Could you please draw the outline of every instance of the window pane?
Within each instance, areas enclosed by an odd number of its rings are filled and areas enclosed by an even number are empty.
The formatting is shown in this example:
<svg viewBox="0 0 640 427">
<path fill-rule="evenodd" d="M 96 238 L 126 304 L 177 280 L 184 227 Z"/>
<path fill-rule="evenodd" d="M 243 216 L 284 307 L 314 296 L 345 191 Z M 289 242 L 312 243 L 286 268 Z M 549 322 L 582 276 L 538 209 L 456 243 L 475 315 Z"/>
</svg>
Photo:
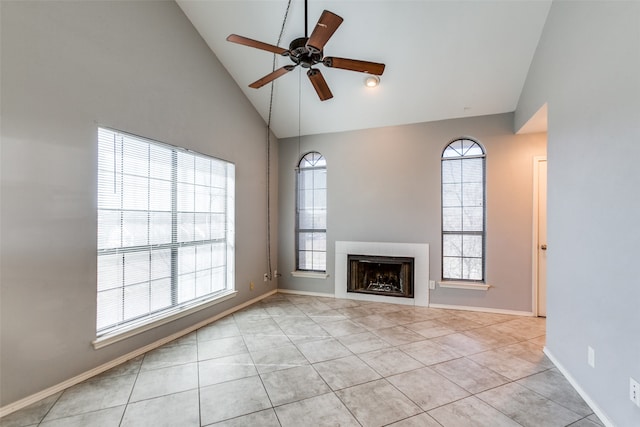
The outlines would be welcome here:
<svg viewBox="0 0 640 427">
<path fill-rule="evenodd" d="M 326 209 L 318 209 L 313 212 L 313 228 L 316 229 L 326 229 Z"/>
<path fill-rule="evenodd" d="M 299 228 L 302 229 L 312 229 L 313 227 L 314 211 L 312 210 L 300 210 L 298 215 L 299 217 Z"/>
<path fill-rule="evenodd" d="M 97 306 L 100 308 L 97 313 L 97 329 L 99 330 L 113 325 L 123 321 L 123 288 L 119 288 L 98 292 L 97 297 Z"/>
<path fill-rule="evenodd" d="M 322 188 L 324 189 L 316 189 L 314 190 L 314 194 L 313 205 L 315 209 L 326 209 L 327 204 L 326 197 L 326 189 Z"/>
<path fill-rule="evenodd" d="M 99 256 L 97 261 L 98 275 L 98 292 L 119 287 L 121 287 L 123 283 L 123 254 L 112 254 L 110 255 L 103 255 Z"/>
<path fill-rule="evenodd" d="M 191 184 L 183 184 L 181 183 L 177 185 L 178 194 L 177 192 L 178 211 L 185 212 L 195 212 L 195 186 Z"/>
<path fill-rule="evenodd" d="M 313 248 L 313 233 L 306 233 L 300 232 L 302 233 L 299 233 L 298 245 L 299 249 L 305 251 L 312 250 Z"/>
<path fill-rule="evenodd" d="M 148 243 L 148 213 L 145 211 L 124 211 L 122 214 L 122 246 L 127 247 L 147 245 Z"/>
<path fill-rule="evenodd" d="M 124 292 L 124 319 L 130 319 L 135 318 L 145 314 L 148 314 L 150 310 L 149 283 L 145 281 L 145 283 L 125 287 Z"/>
<path fill-rule="evenodd" d="M 313 258 L 313 270 L 318 271 L 325 271 L 326 269 L 326 253 L 324 252 L 316 252 L 314 251 L 312 256 Z"/>
<path fill-rule="evenodd" d="M 313 173 L 313 187 L 317 189 L 326 189 L 326 171 L 325 169 L 322 169 L 318 170 L 314 170 Z"/>
<path fill-rule="evenodd" d="M 124 256 L 124 282 L 125 286 L 148 281 L 150 277 L 150 271 L 149 269 L 150 265 L 149 252 L 142 252 L 126 253 Z"/>
<path fill-rule="evenodd" d="M 465 159 L 461 161 L 462 165 L 462 178 L 465 183 L 471 182 L 478 183 L 483 183 L 484 177 L 483 167 L 484 163 L 484 158 L 474 158 L 472 159 Z"/>
<path fill-rule="evenodd" d="M 313 233 L 313 250 L 316 251 L 326 251 L 326 233 Z"/>
<path fill-rule="evenodd" d="M 312 252 L 310 251 L 299 251 L 299 266 L 298 268 L 302 270 L 311 270 L 313 269 L 312 260 Z"/>
<path fill-rule="evenodd" d="M 195 238 L 195 213 L 177 213 L 178 229 L 178 235 L 177 237 L 179 242 L 184 242 L 193 241 Z"/>
<path fill-rule="evenodd" d="M 482 258 L 463 258 L 463 274 L 462 278 L 469 280 L 482 280 Z"/>
<path fill-rule="evenodd" d="M 462 242 L 463 240 L 461 235 L 450 235 L 448 234 L 443 236 L 443 256 L 448 257 L 459 257 L 463 255 L 462 250 Z"/>
<path fill-rule="evenodd" d="M 162 180 L 152 179 L 149 182 L 149 209 L 153 211 L 171 211 L 171 182 Z"/>
<path fill-rule="evenodd" d="M 195 272 L 193 273 L 186 274 L 178 276 L 178 290 L 177 295 L 178 303 L 183 303 L 193 299 L 196 297 L 195 288 L 195 280 L 196 276 Z"/>
<path fill-rule="evenodd" d="M 194 156 L 181 152 L 177 152 L 177 179 L 179 183 L 195 184 L 195 160 Z"/>
<path fill-rule="evenodd" d="M 121 211 L 112 211 L 98 210 L 98 223 L 99 227 L 98 236 L 98 249 L 111 248 L 116 248 L 121 246 Z"/>
<path fill-rule="evenodd" d="M 461 182 L 462 176 L 462 160 L 447 160 L 442 162 L 442 184 L 451 183 L 457 183 Z"/>
<path fill-rule="evenodd" d="M 150 212 L 149 215 L 150 237 L 149 235 L 150 244 L 154 245 L 171 243 L 172 239 L 172 217 L 170 212 Z"/>
<path fill-rule="evenodd" d="M 462 186 L 462 192 L 463 190 L 462 199 L 465 207 L 469 207 L 473 206 L 478 207 L 483 205 L 483 183 L 464 183 Z"/>
<path fill-rule="evenodd" d="M 463 231 L 483 231 L 483 207 L 464 207 L 463 210 Z"/>
<path fill-rule="evenodd" d="M 448 184 L 442 183 L 442 207 L 461 207 L 463 195 L 462 190 L 462 184 L 456 183 L 452 183 Z"/>
<path fill-rule="evenodd" d="M 155 311 L 172 306 L 171 289 L 171 281 L 169 277 L 165 279 L 157 280 L 151 282 L 150 287 L 150 310 Z"/>
<path fill-rule="evenodd" d="M 123 178 L 122 205 L 124 209 L 133 210 L 146 210 L 148 207 L 149 189 L 148 180 L 146 177 L 133 176 L 129 175 L 124 175 Z"/>
<path fill-rule="evenodd" d="M 462 259 L 455 257 L 443 257 L 443 279 L 462 279 Z"/>
<path fill-rule="evenodd" d="M 171 181 L 172 177 L 172 150 L 152 144 L 150 146 L 150 177 L 161 180 L 167 181 Z"/>
<path fill-rule="evenodd" d="M 442 210 L 443 231 L 462 231 L 462 208 L 456 208 L 444 207 Z"/>
<path fill-rule="evenodd" d="M 166 249 L 164 250 L 156 250 L 151 252 L 151 266 L 150 277 L 152 280 L 161 279 L 166 279 L 171 277 L 171 249 Z"/>
<path fill-rule="evenodd" d="M 195 272 L 196 268 L 196 250 L 193 246 L 191 247 L 183 247 L 178 250 L 178 274 L 183 275 L 187 273 Z"/>
<path fill-rule="evenodd" d="M 481 258 L 483 253 L 483 240 L 482 236 L 470 235 L 463 235 L 462 238 L 464 253 L 460 255 L 467 257 L 474 257 Z"/>
</svg>

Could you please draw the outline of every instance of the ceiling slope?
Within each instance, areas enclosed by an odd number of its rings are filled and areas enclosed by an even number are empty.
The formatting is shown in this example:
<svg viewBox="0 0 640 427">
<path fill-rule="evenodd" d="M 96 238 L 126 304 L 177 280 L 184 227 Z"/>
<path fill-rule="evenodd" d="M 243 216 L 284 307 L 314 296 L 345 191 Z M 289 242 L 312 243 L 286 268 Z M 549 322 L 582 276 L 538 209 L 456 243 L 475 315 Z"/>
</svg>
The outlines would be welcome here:
<svg viewBox="0 0 640 427">
<path fill-rule="evenodd" d="M 318 65 L 335 97 L 321 103 L 301 66 L 275 80 L 271 128 L 278 138 L 370 128 L 501 113 L 514 111 L 551 4 L 550 0 L 459 1 L 330 1 L 308 0 L 309 33 L 326 8 L 345 20 L 325 46 L 324 55 L 385 63 L 386 67 L 379 86 L 370 90 L 363 85 L 366 74 Z M 180 7 L 265 121 L 268 117 L 271 83 L 259 89 L 248 88 L 249 84 L 272 71 L 274 54 L 229 42 L 225 38 L 233 33 L 276 45 L 287 6 L 287 0 L 272 1 L 216 0 L 205 1 L 177 0 Z M 304 35 L 304 0 L 292 0 L 280 47 L 287 48 L 291 40 Z M 276 68 L 291 64 L 290 59 L 276 55 Z"/>
</svg>

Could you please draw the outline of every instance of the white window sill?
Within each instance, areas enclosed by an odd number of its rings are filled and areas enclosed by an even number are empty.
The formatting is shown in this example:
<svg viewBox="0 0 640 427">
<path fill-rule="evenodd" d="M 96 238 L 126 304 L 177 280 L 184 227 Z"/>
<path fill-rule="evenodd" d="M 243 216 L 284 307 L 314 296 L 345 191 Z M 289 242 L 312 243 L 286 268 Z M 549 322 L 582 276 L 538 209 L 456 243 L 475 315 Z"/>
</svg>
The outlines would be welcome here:
<svg viewBox="0 0 640 427">
<path fill-rule="evenodd" d="M 442 288 L 464 289 L 469 290 L 482 290 L 487 291 L 491 286 L 487 284 L 483 283 L 470 282 L 456 281 L 438 281 L 438 286 Z"/>
<path fill-rule="evenodd" d="M 290 274 L 294 277 L 304 278 L 319 279 L 324 279 L 328 278 L 328 274 L 326 273 L 303 271 L 294 271 Z"/>
<path fill-rule="evenodd" d="M 168 313 L 160 318 L 153 318 L 143 323 L 139 323 L 108 334 L 102 335 L 92 342 L 93 345 L 96 350 L 131 337 L 159 326 L 194 313 L 198 311 L 215 305 L 235 297 L 239 293 L 233 289 L 229 291 L 219 294 L 214 298 L 205 302 L 196 305 L 180 308 L 173 312 Z"/>
</svg>

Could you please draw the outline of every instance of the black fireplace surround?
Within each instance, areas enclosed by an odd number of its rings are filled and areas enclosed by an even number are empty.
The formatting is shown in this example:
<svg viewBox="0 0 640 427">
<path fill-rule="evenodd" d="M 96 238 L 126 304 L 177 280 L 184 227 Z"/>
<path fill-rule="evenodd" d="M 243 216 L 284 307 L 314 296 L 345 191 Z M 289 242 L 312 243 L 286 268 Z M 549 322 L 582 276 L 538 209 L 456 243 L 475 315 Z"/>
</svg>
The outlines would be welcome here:
<svg viewBox="0 0 640 427">
<path fill-rule="evenodd" d="M 363 255 L 355 255 L 349 254 L 347 260 L 348 267 L 347 292 L 351 292 L 399 297 L 413 298 L 414 292 L 414 258 L 408 257 L 381 256 Z"/>
</svg>

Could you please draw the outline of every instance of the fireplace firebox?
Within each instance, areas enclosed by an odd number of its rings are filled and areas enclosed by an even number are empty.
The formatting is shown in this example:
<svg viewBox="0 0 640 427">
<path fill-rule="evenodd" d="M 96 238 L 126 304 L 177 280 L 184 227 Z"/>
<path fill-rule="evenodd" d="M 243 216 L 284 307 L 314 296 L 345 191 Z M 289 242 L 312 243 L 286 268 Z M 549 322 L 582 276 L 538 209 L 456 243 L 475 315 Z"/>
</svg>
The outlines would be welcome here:
<svg viewBox="0 0 640 427">
<path fill-rule="evenodd" d="M 347 287 L 347 292 L 351 292 L 410 298 L 413 298 L 414 290 L 414 258 L 408 257 L 359 255 L 349 254 L 347 261 L 348 266 Z"/>
</svg>

